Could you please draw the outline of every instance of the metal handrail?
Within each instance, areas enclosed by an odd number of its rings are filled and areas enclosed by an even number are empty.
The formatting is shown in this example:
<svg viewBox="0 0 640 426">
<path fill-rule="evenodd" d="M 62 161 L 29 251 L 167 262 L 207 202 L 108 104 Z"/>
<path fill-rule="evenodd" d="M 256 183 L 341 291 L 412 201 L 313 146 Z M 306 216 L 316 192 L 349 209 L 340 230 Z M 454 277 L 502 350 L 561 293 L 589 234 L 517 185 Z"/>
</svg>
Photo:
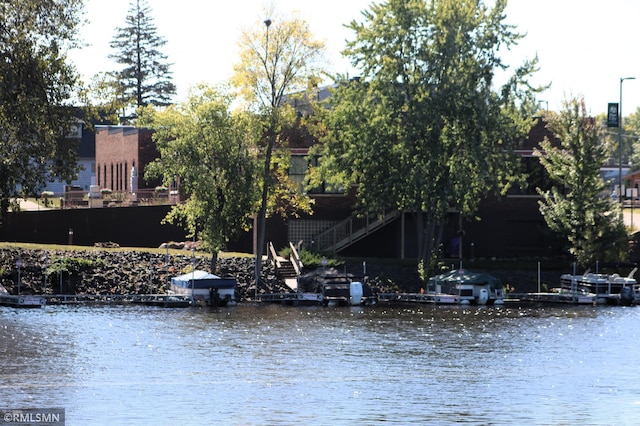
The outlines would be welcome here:
<svg viewBox="0 0 640 426">
<path fill-rule="evenodd" d="M 369 214 L 365 213 L 362 217 L 353 216 L 335 224 L 334 226 L 317 235 L 315 239 L 317 249 L 322 250 L 326 250 L 330 249 L 334 252 L 359 240 L 385 225 L 400 214 L 396 209 L 390 212 L 384 212 L 377 218 L 371 221 Z"/>
</svg>

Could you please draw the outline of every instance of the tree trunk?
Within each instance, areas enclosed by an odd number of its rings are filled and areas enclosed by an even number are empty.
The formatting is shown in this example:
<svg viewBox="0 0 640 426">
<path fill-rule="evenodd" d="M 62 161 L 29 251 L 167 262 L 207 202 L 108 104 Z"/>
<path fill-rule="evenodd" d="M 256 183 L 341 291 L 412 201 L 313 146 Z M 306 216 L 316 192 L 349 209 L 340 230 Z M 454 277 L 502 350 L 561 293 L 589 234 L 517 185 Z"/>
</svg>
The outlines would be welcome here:
<svg viewBox="0 0 640 426">
<path fill-rule="evenodd" d="M 258 219 L 258 240 L 256 248 L 254 278 L 257 292 L 257 290 L 260 280 L 261 265 L 263 249 L 265 245 L 266 225 L 266 214 L 268 198 L 268 194 L 270 183 L 270 165 L 272 153 L 275 142 L 275 138 L 273 134 L 273 118 L 268 131 L 268 143 L 265 158 L 263 177 L 263 186 L 262 191 L 261 206 Z"/>
<path fill-rule="evenodd" d="M 218 252 L 219 251 L 215 250 L 210 254 L 212 254 L 210 266 L 210 269 L 213 274 L 216 274 L 217 261 L 218 257 Z"/>
<path fill-rule="evenodd" d="M 422 261 L 425 266 L 425 270 L 428 276 L 433 272 L 432 263 L 432 259 L 435 252 L 441 243 L 444 230 L 444 225 L 442 222 L 431 219 L 426 221 L 424 212 L 420 212 L 415 215 L 416 221 L 416 227 L 418 239 L 417 243 L 418 251 L 418 261 Z"/>
<path fill-rule="evenodd" d="M 414 214 L 415 221 L 416 225 L 417 245 L 417 249 L 418 251 L 417 255 L 418 261 L 424 260 L 424 254 L 426 241 L 425 240 L 424 220 L 424 216 L 422 212 L 419 212 Z"/>
</svg>

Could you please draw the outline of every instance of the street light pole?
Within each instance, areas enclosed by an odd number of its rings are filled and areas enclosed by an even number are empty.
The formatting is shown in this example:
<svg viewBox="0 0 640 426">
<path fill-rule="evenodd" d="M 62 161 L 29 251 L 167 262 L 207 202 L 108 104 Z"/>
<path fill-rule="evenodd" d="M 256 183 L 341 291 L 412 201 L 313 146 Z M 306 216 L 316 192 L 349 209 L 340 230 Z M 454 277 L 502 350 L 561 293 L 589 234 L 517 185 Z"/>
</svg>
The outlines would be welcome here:
<svg viewBox="0 0 640 426">
<path fill-rule="evenodd" d="M 538 104 L 540 104 L 544 103 L 545 105 L 545 113 L 548 113 L 549 111 L 549 105 L 548 101 L 544 100 L 538 100 Z"/>
<path fill-rule="evenodd" d="M 269 140 L 266 155 L 264 177 L 261 206 L 258 219 L 255 223 L 258 231 L 257 236 L 257 242 L 255 252 L 254 278 L 255 280 L 255 303 L 258 299 L 258 288 L 260 281 L 262 257 L 262 251 L 265 245 L 266 223 L 266 208 L 268 192 L 268 174 L 270 166 L 271 150 L 272 149 L 271 140 Z M 272 23 L 271 19 L 267 18 L 264 22 L 265 26 L 265 53 L 264 62 L 265 72 L 272 88 L 271 92 L 273 96 L 273 83 L 271 80 L 271 75 L 269 69 L 269 28 Z M 272 97 L 271 102 L 271 116 L 275 107 L 274 102 Z M 272 123 L 270 122 L 269 134 L 268 137 L 271 138 Z"/>
<path fill-rule="evenodd" d="M 634 80 L 636 77 L 621 77 L 619 84 L 619 106 L 618 113 L 619 119 L 618 132 L 619 154 L 619 189 L 618 194 L 621 207 L 621 214 L 623 214 L 623 207 L 624 209 L 623 199 L 624 193 L 623 193 L 622 170 L 622 132 L 623 126 L 622 103 L 622 85 L 623 81 L 628 80 Z"/>
</svg>

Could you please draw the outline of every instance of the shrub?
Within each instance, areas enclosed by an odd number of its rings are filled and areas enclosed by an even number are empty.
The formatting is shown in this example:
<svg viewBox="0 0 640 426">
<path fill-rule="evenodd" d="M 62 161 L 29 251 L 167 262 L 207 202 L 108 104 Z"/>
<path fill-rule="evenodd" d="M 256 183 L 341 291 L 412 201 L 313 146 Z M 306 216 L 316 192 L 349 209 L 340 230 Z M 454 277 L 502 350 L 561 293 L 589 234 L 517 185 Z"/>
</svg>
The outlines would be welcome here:
<svg viewBox="0 0 640 426">
<path fill-rule="evenodd" d="M 291 256 L 291 252 L 292 252 L 290 247 L 284 247 L 286 248 L 282 248 L 278 253 L 278 255 L 286 259 L 287 259 Z"/>
<path fill-rule="evenodd" d="M 305 267 L 310 268 L 317 268 L 322 266 L 322 259 L 326 259 L 326 266 L 331 267 L 335 267 L 343 265 L 344 261 L 341 260 L 323 253 L 313 252 L 303 248 L 300 252 L 300 257 L 302 262 Z"/>
<path fill-rule="evenodd" d="M 68 257 L 63 257 L 61 258 L 53 258 L 49 266 L 46 271 L 46 273 L 49 277 L 56 275 L 60 272 L 73 274 L 85 269 L 90 269 L 95 267 L 104 265 L 104 261 L 100 259 L 96 260 Z"/>
</svg>

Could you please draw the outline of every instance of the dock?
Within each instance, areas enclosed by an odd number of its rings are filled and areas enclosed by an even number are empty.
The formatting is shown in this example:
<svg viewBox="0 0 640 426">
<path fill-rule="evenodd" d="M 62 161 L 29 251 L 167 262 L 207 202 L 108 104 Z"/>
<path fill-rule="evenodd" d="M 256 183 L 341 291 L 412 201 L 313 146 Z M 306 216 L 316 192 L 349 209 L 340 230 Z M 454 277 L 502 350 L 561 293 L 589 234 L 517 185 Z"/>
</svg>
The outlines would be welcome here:
<svg viewBox="0 0 640 426">
<path fill-rule="evenodd" d="M 17 295 L 0 294 L 0 306 L 5 306 L 17 308 L 39 308 L 44 307 L 46 302 L 44 297 L 40 296 L 33 296 L 29 295 L 25 296 Z"/>
<path fill-rule="evenodd" d="M 458 299 L 455 295 L 439 294 L 413 293 L 378 293 L 376 296 L 378 302 L 397 302 L 435 304 L 458 304 Z M 287 293 L 270 293 L 258 295 L 258 302 L 289 304 L 322 304 L 331 298 L 324 298 L 321 293 L 310 293 L 291 292 Z"/>
<path fill-rule="evenodd" d="M 136 304 L 140 305 L 173 308 L 201 305 L 195 302 L 188 295 L 164 294 L 105 294 L 101 295 L 81 294 L 29 295 L 18 296 L 0 293 L 0 306 L 25 307 L 20 305 L 29 305 L 29 307 L 38 307 L 48 305 L 121 305 Z M 507 293 L 503 301 L 506 306 L 534 304 L 541 304 L 607 305 L 620 305 L 620 295 L 555 293 L 548 293 Z M 372 301 L 382 303 L 407 303 L 441 305 L 456 305 L 461 303 L 456 295 L 449 294 L 408 293 L 378 293 Z M 278 303 L 286 305 L 324 305 L 329 299 L 323 297 L 321 293 L 288 292 L 259 294 L 256 299 L 248 302 L 271 303 Z M 638 299 L 635 304 L 639 304 Z"/>
<path fill-rule="evenodd" d="M 620 305 L 620 296 L 613 294 L 577 294 L 548 292 L 550 293 L 507 293 L 502 300 L 505 306 L 536 304 L 546 304 L 550 305 L 561 304 L 586 305 Z M 377 301 L 381 303 L 408 303 L 442 305 L 458 305 L 460 301 L 457 295 L 449 294 L 417 293 L 377 293 Z M 271 293 L 258 295 L 258 302 L 287 304 L 288 305 L 320 305 L 325 301 L 320 293 L 306 293 L 291 292 L 287 293 Z"/>
<path fill-rule="evenodd" d="M 459 300 L 456 295 L 446 294 L 422 293 L 380 293 L 378 296 L 378 301 L 383 302 L 403 302 L 412 303 L 435 304 L 458 304 Z"/>
<path fill-rule="evenodd" d="M 617 305 L 621 304 L 620 295 L 614 294 L 583 294 L 567 292 L 543 292 L 541 293 L 534 293 L 512 294 L 508 295 L 505 301 L 513 300 L 514 301 L 555 304 L 595 305 Z"/>
<path fill-rule="evenodd" d="M 169 307 L 185 307 L 190 306 L 193 302 L 190 297 L 182 295 L 150 294 L 125 294 L 103 295 L 77 294 L 38 295 L 34 296 L 22 296 L 0 295 L 0 305 L 15 307 L 19 307 L 19 301 L 23 305 L 32 300 L 43 301 L 38 303 L 38 307 L 48 305 L 114 305 L 137 304 L 150 306 Z M 36 303 L 30 303 L 32 306 Z"/>
</svg>

